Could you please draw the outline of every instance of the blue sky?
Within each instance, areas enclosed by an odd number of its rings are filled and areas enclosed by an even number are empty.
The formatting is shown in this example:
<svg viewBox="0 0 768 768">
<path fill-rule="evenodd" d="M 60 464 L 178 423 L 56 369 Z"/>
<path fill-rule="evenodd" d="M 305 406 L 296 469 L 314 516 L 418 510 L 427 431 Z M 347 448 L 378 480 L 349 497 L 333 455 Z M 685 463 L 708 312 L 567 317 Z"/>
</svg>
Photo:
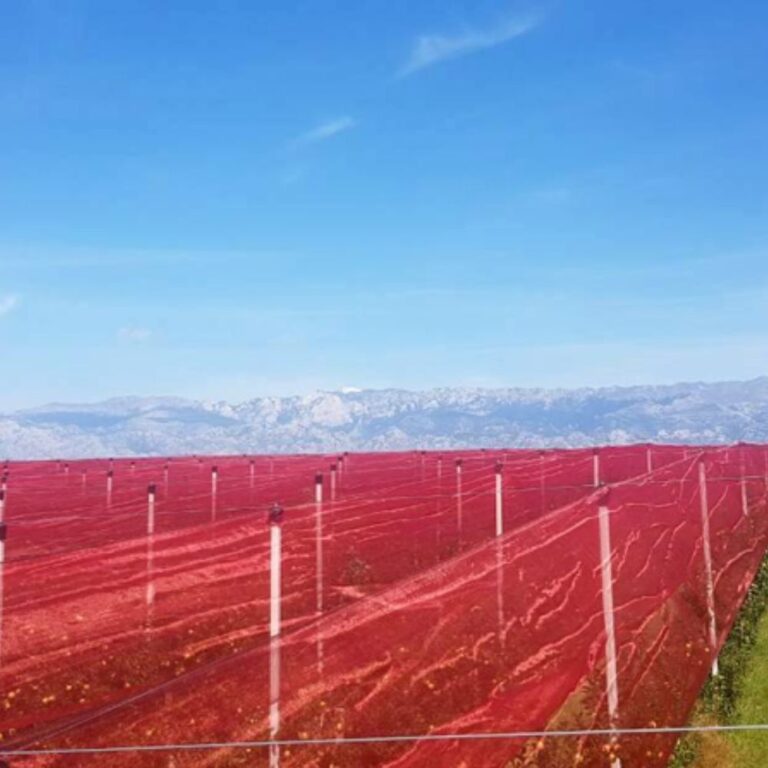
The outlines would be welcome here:
<svg viewBox="0 0 768 768">
<path fill-rule="evenodd" d="M 768 373 L 768 49 L 764 42 L 768 5 L 760 2 L 499 2 L 495 0 L 371 0 L 100 2 L 38 0 L 5 6 L 0 31 L 0 327 L 3 367 L 0 411 L 54 400 L 83 401 L 124 394 L 160 394 L 235 399 L 348 386 L 572 386 L 743 378 Z"/>
</svg>

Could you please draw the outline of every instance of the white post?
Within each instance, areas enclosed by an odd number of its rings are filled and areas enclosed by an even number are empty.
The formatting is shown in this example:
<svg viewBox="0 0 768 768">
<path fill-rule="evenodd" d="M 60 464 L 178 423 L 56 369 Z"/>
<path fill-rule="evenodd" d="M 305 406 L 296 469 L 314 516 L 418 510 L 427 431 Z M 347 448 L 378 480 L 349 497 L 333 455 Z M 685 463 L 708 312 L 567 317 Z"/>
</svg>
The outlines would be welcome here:
<svg viewBox="0 0 768 768">
<path fill-rule="evenodd" d="M 87 470 L 84 469 L 82 472 L 82 487 L 84 490 L 87 484 Z"/>
<path fill-rule="evenodd" d="M 646 469 L 647 473 L 651 473 L 653 470 L 653 465 L 652 448 L 649 444 L 646 449 Z"/>
<path fill-rule="evenodd" d="M 316 525 L 316 619 L 320 618 L 324 609 L 324 580 L 323 525 L 323 505 L 321 500 L 315 503 Z M 324 638 L 319 624 L 318 623 L 317 638 L 317 654 L 318 670 L 322 675 L 324 662 Z M 332 470 L 331 490 L 332 498 L 335 491 L 335 478 L 336 466 L 334 463 Z"/>
<path fill-rule="evenodd" d="M 708 620 L 708 629 L 710 648 L 713 656 L 712 669 L 713 676 L 719 676 L 719 670 L 717 652 L 717 630 L 714 597 L 714 587 L 710 538 L 710 526 L 706 471 L 703 460 L 699 461 L 699 488 L 703 538 L 703 551 L 705 567 L 706 593 Z"/>
<path fill-rule="evenodd" d="M 107 507 L 110 507 L 112 502 L 113 482 L 113 470 L 109 469 L 107 473 L 106 495 L 106 499 Z"/>
<path fill-rule="evenodd" d="M 147 533 L 146 579 L 145 601 L 147 609 L 146 618 L 147 628 L 150 628 L 152 621 L 152 609 L 154 605 L 156 592 L 154 580 L 154 539 L 155 517 L 155 487 L 152 483 L 148 488 L 148 510 Z"/>
<path fill-rule="evenodd" d="M 502 473 L 502 464 L 497 462 L 495 470 L 495 498 L 496 536 L 498 537 L 503 534 L 503 496 Z"/>
<path fill-rule="evenodd" d="M 255 473 L 255 463 L 253 459 L 250 460 L 249 475 L 249 485 L 251 491 L 254 487 Z"/>
<path fill-rule="evenodd" d="M 330 489 L 331 501 L 335 501 L 336 497 L 337 475 L 337 464 L 333 463 L 330 468 L 331 470 Z"/>
<path fill-rule="evenodd" d="M 5 552 L 5 544 L 7 536 L 7 526 L 3 519 L 4 494 L 0 490 L 0 658 L 2 657 L 3 635 L 4 596 L 4 574 Z"/>
<path fill-rule="evenodd" d="M 600 466 L 600 462 L 599 449 L 595 448 L 593 451 L 593 487 L 597 488 L 601 485 Z"/>
<path fill-rule="evenodd" d="M 270 667 L 270 695 L 269 726 L 270 740 L 276 740 L 280 725 L 280 643 L 281 621 L 281 526 L 283 511 L 276 503 L 270 511 Z M 280 754 L 279 745 L 271 744 L 269 752 L 269 762 L 270 768 L 278 768 L 280 760 Z"/>
<path fill-rule="evenodd" d="M 323 497 L 323 477 L 322 473 L 317 472 L 315 476 L 315 491 L 314 495 L 315 501 L 318 504 L 322 503 Z"/>
<path fill-rule="evenodd" d="M 270 525 L 270 637 L 275 638 L 279 636 L 281 631 L 281 527 L 283 511 L 279 505 L 274 505 L 271 510 L 269 519 Z"/>
<path fill-rule="evenodd" d="M 504 603 L 504 582 L 503 559 L 503 542 L 499 539 L 495 540 L 496 568 L 497 609 L 497 630 L 499 643 L 503 645 L 504 639 L 505 616 Z"/>
<path fill-rule="evenodd" d="M 271 638 L 270 645 L 270 683 L 269 734 L 272 741 L 277 740 L 280 724 L 280 638 Z M 269 768 L 280 768 L 280 745 L 272 743 L 269 747 Z"/>
<path fill-rule="evenodd" d="M 132 460 L 130 466 L 132 476 L 134 473 L 135 475 L 135 461 Z"/>
<path fill-rule="evenodd" d="M 742 476 L 740 483 L 741 496 L 742 512 L 745 517 L 749 517 L 749 510 L 748 495 L 746 478 Z"/>
<path fill-rule="evenodd" d="M 147 522 L 147 534 L 151 536 L 154 532 L 155 528 L 155 509 L 156 487 L 153 483 L 148 486 Z"/>
<path fill-rule="evenodd" d="M 438 456 L 437 461 L 437 475 L 438 479 L 442 478 L 442 463 L 443 461 L 442 456 Z"/>
<path fill-rule="evenodd" d="M 152 612 L 151 610 L 154 605 L 156 593 L 155 583 L 153 578 L 154 568 L 154 555 L 153 542 L 154 536 L 149 536 L 147 543 L 147 583 L 145 595 L 145 601 L 147 609 L 147 624 L 151 626 L 152 620 Z"/>
<path fill-rule="evenodd" d="M 3 472 L 2 479 L 0 483 L 0 488 L 3 492 L 7 492 L 8 476 L 7 472 Z"/>
<path fill-rule="evenodd" d="M 610 511 L 608 505 L 608 494 L 600 501 L 599 512 L 599 527 L 601 570 L 601 579 L 604 626 L 606 635 L 605 646 L 606 670 L 606 691 L 610 728 L 614 729 L 617 724 L 619 712 L 619 697 L 617 667 L 617 655 L 615 629 L 613 589 L 612 558 L 612 550 L 610 530 Z M 621 768 L 621 758 L 614 757 L 611 762 L 612 768 Z"/>
<path fill-rule="evenodd" d="M 456 473 L 456 486 L 457 508 L 457 525 L 459 537 L 460 539 L 461 537 L 463 526 L 463 509 L 462 486 L 462 471 L 463 460 L 459 458 L 455 461 Z"/>
<path fill-rule="evenodd" d="M 217 501 L 218 479 L 218 468 L 214 465 L 211 471 L 211 519 L 213 522 L 216 518 Z"/>
<path fill-rule="evenodd" d="M 65 463 L 64 468 L 64 472 L 66 476 L 69 476 L 69 472 L 70 468 L 69 463 Z"/>
<path fill-rule="evenodd" d="M 745 458 L 745 445 L 740 442 L 739 447 L 740 481 L 740 489 L 742 512 L 745 518 L 749 516 L 748 492 L 747 483 L 747 475 L 748 477 Z"/>
</svg>

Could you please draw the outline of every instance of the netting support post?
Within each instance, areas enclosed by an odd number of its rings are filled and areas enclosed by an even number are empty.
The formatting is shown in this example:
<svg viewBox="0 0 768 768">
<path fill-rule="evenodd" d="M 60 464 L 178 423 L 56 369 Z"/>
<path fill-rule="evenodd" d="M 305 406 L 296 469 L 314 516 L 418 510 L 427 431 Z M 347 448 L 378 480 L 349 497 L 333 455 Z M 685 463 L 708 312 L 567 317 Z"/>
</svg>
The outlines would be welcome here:
<svg viewBox="0 0 768 768">
<path fill-rule="evenodd" d="M 460 542 L 463 528 L 463 513 L 462 482 L 462 469 L 463 461 L 461 458 L 457 458 L 455 462 L 456 474 L 456 490 L 457 512 L 457 529 Z"/>
<path fill-rule="evenodd" d="M 279 731 L 280 723 L 280 649 L 281 615 L 281 521 L 282 511 L 278 509 L 280 514 L 273 514 L 270 521 L 270 681 L 269 694 L 270 698 L 269 717 L 269 727 L 270 739 L 276 739 Z M 272 743 L 269 748 L 269 762 L 270 768 L 278 768 L 280 761 L 280 746 Z"/>
<path fill-rule="evenodd" d="M 315 534 L 316 542 L 316 618 L 320 619 L 324 610 L 324 538 L 322 490 L 322 478 L 320 474 L 320 485 L 315 487 L 320 489 L 320 499 L 316 499 L 315 505 L 316 529 Z M 317 660 L 318 672 L 322 675 L 324 666 L 324 639 L 320 624 L 318 624 L 317 633 Z M 334 463 L 331 467 L 331 500 L 335 499 L 336 468 Z"/>
<path fill-rule="evenodd" d="M 600 463 L 600 458 L 599 449 L 595 448 L 593 451 L 593 458 L 592 462 L 593 466 L 593 487 L 597 488 L 601 486 Z"/>
<path fill-rule="evenodd" d="M 653 463 L 652 446 L 648 445 L 646 448 L 646 469 L 647 473 L 651 473 L 653 470 Z"/>
<path fill-rule="evenodd" d="M 323 500 L 323 477 L 322 473 L 316 473 L 315 477 L 314 486 L 314 499 L 316 504 L 321 504 Z"/>
<path fill-rule="evenodd" d="M 504 531 L 503 520 L 503 486 L 502 465 L 500 462 L 495 465 L 495 533 L 497 537 L 502 536 Z"/>
<path fill-rule="evenodd" d="M 712 675 L 716 677 L 720 674 L 717 655 L 717 628 L 714 595 L 714 586 L 710 536 L 710 519 L 708 499 L 706 470 L 703 458 L 699 462 L 698 474 L 701 518 L 702 524 L 702 545 L 705 569 L 707 615 L 708 613 L 708 634 L 710 649 L 713 658 L 712 665 Z"/>
<path fill-rule="evenodd" d="M 611 542 L 609 498 L 607 491 L 605 497 L 600 501 L 598 513 L 599 521 L 602 601 L 605 633 L 606 683 L 606 693 L 609 719 L 611 730 L 617 727 L 619 713 L 619 698 L 614 608 L 612 561 L 612 546 Z M 611 763 L 611 768 L 621 768 L 621 758 L 613 757 Z"/>
<path fill-rule="evenodd" d="M 749 516 L 749 510 L 748 493 L 746 477 L 742 474 L 740 482 L 742 512 L 745 518 Z"/>
<path fill-rule="evenodd" d="M 4 596 L 4 574 L 5 552 L 5 546 L 7 535 L 7 526 L 4 520 L 4 491 L 0 490 L 0 658 L 2 657 L 3 635 Z"/>
<path fill-rule="evenodd" d="M 113 485 L 114 479 L 114 471 L 110 468 L 107 473 L 106 490 L 106 499 L 107 507 L 110 507 L 112 502 Z"/>
<path fill-rule="evenodd" d="M 155 483 L 148 486 L 147 520 L 147 534 L 151 536 L 154 534 L 155 528 L 155 511 L 156 489 Z"/>
</svg>

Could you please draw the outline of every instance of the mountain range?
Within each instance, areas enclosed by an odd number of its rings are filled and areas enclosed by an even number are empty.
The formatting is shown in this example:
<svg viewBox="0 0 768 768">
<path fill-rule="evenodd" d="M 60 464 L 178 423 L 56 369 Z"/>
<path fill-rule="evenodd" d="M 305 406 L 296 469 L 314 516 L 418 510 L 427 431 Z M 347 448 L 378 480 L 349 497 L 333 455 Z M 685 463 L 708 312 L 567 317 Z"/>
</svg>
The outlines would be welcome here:
<svg viewBox="0 0 768 768">
<path fill-rule="evenodd" d="M 188 400 L 170 397 L 122 397 L 91 404 L 53 404 L 0 415 L 0 457 L 31 458 L 247 453 L 358 451 L 363 450 L 447 449 L 465 447 L 561 447 L 638 442 L 726 443 L 740 441 L 768 441 L 768 376 L 749 381 L 577 389 L 519 389 L 444 388 L 422 391 L 388 390 L 342 390 L 287 397 L 262 397 L 239 403 Z"/>
</svg>

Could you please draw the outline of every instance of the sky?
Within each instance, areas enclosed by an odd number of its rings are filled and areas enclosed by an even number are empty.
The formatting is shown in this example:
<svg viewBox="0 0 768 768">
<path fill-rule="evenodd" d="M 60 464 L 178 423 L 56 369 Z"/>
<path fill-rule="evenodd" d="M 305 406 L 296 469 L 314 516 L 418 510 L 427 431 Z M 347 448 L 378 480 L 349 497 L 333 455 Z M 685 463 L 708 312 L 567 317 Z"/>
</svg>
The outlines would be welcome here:
<svg viewBox="0 0 768 768">
<path fill-rule="evenodd" d="M 131 394 L 238 400 L 346 387 L 530 386 L 563 387 L 749 378 L 768 373 L 768 161 L 768 3 L 697 0 L 502 2 L 498 0 L 227 0 L 130 1 L 31 0 L 5 5 L 0 30 L 0 412 L 56 401 L 81 402 Z"/>
</svg>

